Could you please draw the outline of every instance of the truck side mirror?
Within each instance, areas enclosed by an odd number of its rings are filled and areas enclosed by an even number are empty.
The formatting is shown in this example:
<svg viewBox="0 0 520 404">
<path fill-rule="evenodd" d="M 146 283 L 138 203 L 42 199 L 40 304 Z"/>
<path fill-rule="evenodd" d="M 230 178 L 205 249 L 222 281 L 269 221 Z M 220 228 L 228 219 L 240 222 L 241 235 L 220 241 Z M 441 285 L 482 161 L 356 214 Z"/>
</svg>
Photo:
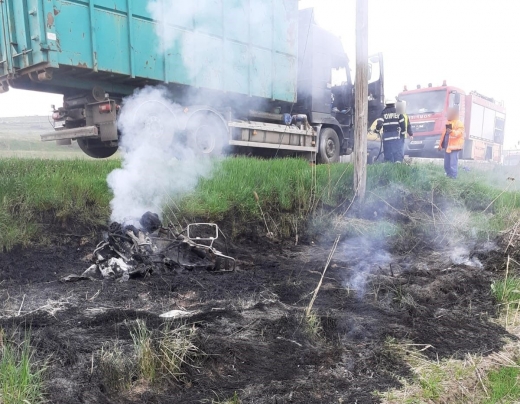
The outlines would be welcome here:
<svg viewBox="0 0 520 404">
<path fill-rule="evenodd" d="M 455 93 L 454 96 L 454 104 L 456 105 L 460 105 L 461 99 L 460 93 Z"/>
</svg>

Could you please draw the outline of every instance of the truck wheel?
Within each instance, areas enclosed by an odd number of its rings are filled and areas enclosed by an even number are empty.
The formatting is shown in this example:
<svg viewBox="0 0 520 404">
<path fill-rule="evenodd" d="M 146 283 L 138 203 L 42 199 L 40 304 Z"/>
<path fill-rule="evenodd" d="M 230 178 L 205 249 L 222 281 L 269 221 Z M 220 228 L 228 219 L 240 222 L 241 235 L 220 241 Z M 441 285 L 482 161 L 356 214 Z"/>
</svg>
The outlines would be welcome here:
<svg viewBox="0 0 520 404">
<path fill-rule="evenodd" d="M 218 156 L 223 154 L 225 147 L 227 143 L 228 135 L 223 123 L 218 117 L 210 115 L 203 115 L 191 120 L 188 124 L 186 131 L 186 137 L 187 145 L 197 154 L 203 156 Z"/>
<path fill-rule="evenodd" d="M 340 145 L 339 138 L 335 130 L 331 128 L 323 128 L 320 133 L 319 145 L 318 158 L 318 162 L 324 164 L 328 164 L 338 162 L 340 159 Z"/>
<path fill-rule="evenodd" d="M 117 152 L 118 148 L 117 146 L 105 146 L 100 140 L 94 139 L 78 139 L 77 141 L 79 146 L 84 153 L 93 158 L 98 158 L 98 159 L 111 157 L 113 155 Z"/>
</svg>

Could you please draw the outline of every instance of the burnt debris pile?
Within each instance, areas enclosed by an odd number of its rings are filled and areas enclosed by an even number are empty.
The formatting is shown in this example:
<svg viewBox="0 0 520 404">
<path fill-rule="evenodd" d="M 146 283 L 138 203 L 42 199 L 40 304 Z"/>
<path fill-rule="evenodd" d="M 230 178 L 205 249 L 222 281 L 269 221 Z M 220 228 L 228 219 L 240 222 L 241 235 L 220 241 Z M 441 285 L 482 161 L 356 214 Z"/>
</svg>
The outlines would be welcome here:
<svg viewBox="0 0 520 404">
<path fill-rule="evenodd" d="M 80 277 L 73 275 L 63 278 L 64 282 L 82 279 L 118 279 L 123 282 L 130 279 L 146 277 L 156 271 L 164 271 L 176 269 L 185 269 L 189 270 L 200 269 L 217 272 L 226 272 L 235 270 L 235 259 L 229 256 L 227 250 L 227 243 L 224 235 L 217 225 L 212 223 L 194 223 L 179 231 L 172 225 L 164 227 L 156 213 L 147 212 L 140 219 L 137 226 L 132 224 L 123 224 L 115 222 L 110 225 L 108 231 L 103 233 L 103 240 L 96 246 L 91 259 L 93 263 Z M 215 248 L 215 243 L 220 238 L 220 244 L 226 248 L 226 255 Z"/>
</svg>

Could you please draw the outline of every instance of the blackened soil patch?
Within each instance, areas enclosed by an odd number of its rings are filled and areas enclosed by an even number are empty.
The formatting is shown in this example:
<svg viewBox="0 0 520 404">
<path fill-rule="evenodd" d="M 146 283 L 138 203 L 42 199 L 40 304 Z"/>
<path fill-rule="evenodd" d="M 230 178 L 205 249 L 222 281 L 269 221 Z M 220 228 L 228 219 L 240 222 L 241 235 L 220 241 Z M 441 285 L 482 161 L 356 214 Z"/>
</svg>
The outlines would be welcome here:
<svg viewBox="0 0 520 404">
<path fill-rule="evenodd" d="M 436 358 L 461 357 L 467 353 L 488 354 L 501 348 L 506 332 L 490 320 L 495 314 L 489 290 L 493 272 L 462 266 L 449 266 L 435 256 L 395 257 L 395 271 L 382 266 L 368 275 L 363 291 L 350 289 L 349 283 L 354 271 L 350 264 L 337 256 L 328 272 L 315 304 L 315 311 L 322 324 L 317 336 L 310 332 L 303 316 L 304 310 L 319 279 L 328 251 L 315 247 L 301 247 L 283 250 L 236 247 L 232 253 L 240 262 L 236 273 L 215 275 L 204 271 L 179 271 L 153 274 L 145 279 L 126 282 L 102 281 L 59 283 L 61 276 L 81 273 L 87 266 L 88 253 L 93 247 L 83 240 L 71 238 L 56 246 L 14 251 L 0 256 L 0 301 L 2 305 L 1 328 L 12 330 L 29 328 L 40 358 L 51 358 L 47 384 L 48 400 L 53 403 L 197 403 L 227 399 L 237 392 L 243 403 L 377 403 L 373 391 L 384 391 L 399 385 L 398 378 L 411 375 L 407 366 L 387 349 L 385 342 L 390 337 L 432 346 L 424 352 Z M 117 342 L 130 352 L 132 348 L 131 330 L 137 319 L 143 319 L 151 329 L 160 328 L 164 322 L 158 315 L 180 307 L 197 313 L 186 321 L 197 328 L 196 344 L 204 354 L 197 357 L 193 366 L 183 368 L 186 374 L 182 381 L 155 388 L 138 383 L 130 391 L 116 394 L 106 385 L 98 367 L 101 348 L 108 341 Z"/>
</svg>

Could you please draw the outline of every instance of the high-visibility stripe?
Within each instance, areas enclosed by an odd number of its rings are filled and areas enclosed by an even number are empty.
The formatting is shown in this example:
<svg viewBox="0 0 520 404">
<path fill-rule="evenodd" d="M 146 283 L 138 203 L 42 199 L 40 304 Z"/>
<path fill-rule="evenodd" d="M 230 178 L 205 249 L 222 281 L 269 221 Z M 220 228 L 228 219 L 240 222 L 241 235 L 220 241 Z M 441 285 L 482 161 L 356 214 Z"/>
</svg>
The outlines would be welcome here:
<svg viewBox="0 0 520 404">
<path fill-rule="evenodd" d="M 398 126 L 398 123 L 394 122 L 386 122 L 388 123 L 384 123 L 383 126 L 387 126 L 391 125 Z"/>
<path fill-rule="evenodd" d="M 395 140 L 400 139 L 400 136 L 396 136 L 398 137 L 392 137 L 382 139 L 385 141 L 391 140 Z"/>
</svg>

